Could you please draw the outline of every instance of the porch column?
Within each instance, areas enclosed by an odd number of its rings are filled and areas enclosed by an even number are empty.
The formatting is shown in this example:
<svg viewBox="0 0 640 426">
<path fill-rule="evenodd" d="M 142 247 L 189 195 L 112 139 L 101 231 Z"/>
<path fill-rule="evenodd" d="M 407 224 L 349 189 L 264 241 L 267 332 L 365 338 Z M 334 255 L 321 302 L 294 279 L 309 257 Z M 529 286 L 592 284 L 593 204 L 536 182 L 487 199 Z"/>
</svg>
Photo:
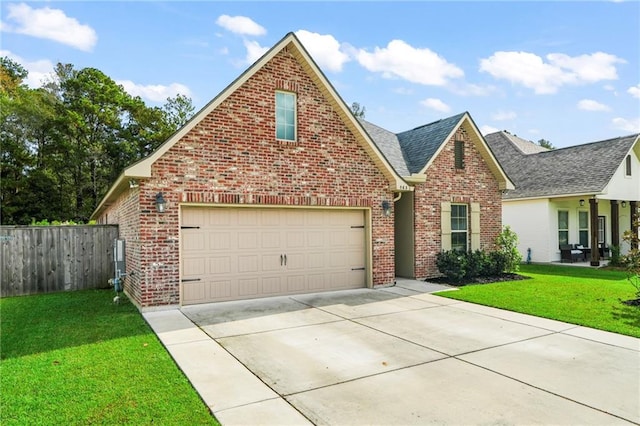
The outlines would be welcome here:
<svg viewBox="0 0 640 426">
<path fill-rule="evenodd" d="M 600 258 L 598 242 L 598 201 L 596 198 L 592 198 L 589 200 L 590 204 L 590 212 L 591 234 L 591 259 L 590 266 L 600 266 Z"/>
<path fill-rule="evenodd" d="M 619 225 L 619 205 L 617 200 L 611 200 L 611 244 L 618 247 L 620 246 Z"/>
<path fill-rule="evenodd" d="M 630 228 L 633 233 L 635 233 L 636 238 L 634 240 L 637 242 L 632 242 L 631 249 L 638 249 L 637 239 L 638 241 L 638 228 L 633 225 L 636 224 L 637 226 L 638 216 L 639 218 L 638 211 L 638 205 L 637 201 L 632 201 L 628 204 L 630 204 Z"/>
</svg>

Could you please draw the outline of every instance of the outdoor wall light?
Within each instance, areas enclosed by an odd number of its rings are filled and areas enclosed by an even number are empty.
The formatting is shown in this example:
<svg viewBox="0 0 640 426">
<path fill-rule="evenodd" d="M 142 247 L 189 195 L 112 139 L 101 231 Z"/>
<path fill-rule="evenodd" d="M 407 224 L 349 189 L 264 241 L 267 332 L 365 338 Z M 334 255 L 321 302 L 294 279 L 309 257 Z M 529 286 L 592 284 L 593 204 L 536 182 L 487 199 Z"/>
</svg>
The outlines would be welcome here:
<svg viewBox="0 0 640 426">
<path fill-rule="evenodd" d="M 584 199 L 580 199 L 579 201 L 579 205 L 582 206 L 584 206 L 585 202 L 585 201 Z"/>
<path fill-rule="evenodd" d="M 156 209 L 158 213 L 164 213 L 166 210 L 166 201 L 163 196 L 162 192 L 160 192 L 156 194 L 155 199 L 155 203 Z"/>
<path fill-rule="evenodd" d="M 626 208 L 626 203 L 627 205 L 626 201 L 622 201 L 621 204 L 622 208 Z"/>
<path fill-rule="evenodd" d="M 388 217 L 389 216 L 391 215 L 391 206 L 389 202 L 390 201 L 384 200 L 382 203 L 382 208 L 384 215 Z"/>
</svg>

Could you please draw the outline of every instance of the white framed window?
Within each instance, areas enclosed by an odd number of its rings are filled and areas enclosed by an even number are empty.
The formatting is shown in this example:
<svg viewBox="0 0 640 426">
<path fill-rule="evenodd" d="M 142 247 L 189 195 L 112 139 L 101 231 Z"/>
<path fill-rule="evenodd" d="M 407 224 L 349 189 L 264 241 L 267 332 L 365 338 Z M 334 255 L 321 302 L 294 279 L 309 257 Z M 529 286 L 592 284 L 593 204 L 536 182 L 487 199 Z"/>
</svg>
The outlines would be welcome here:
<svg viewBox="0 0 640 426">
<path fill-rule="evenodd" d="M 565 210 L 558 210 L 558 237 L 559 245 L 569 244 L 569 212 Z"/>
<path fill-rule="evenodd" d="M 466 204 L 451 204 L 451 249 L 464 252 L 468 251 L 468 208 Z"/>
<path fill-rule="evenodd" d="M 276 111 L 276 138 L 280 140 L 295 141 L 296 139 L 296 98 L 295 94 L 288 92 L 276 91 L 275 97 Z"/>
<path fill-rule="evenodd" d="M 632 176 L 632 170 L 631 155 L 627 155 L 625 159 L 625 176 L 629 177 Z"/>
<path fill-rule="evenodd" d="M 579 211 L 578 214 L 579 240 L 579 244 L 585 247 L 590 247 L 589 230 L 589 215 L 588 211 Z"/>
</svg>

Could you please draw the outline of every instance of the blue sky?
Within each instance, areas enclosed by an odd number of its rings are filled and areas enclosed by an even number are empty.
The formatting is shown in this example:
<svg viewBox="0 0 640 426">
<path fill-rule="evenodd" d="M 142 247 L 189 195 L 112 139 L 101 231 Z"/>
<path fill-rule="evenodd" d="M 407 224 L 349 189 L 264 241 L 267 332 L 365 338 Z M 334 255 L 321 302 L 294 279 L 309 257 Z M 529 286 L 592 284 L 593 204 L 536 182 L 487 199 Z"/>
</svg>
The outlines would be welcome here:
<svg viewBox="0 0 640 426">
<path fill-rule="evenodd" d="M 98 68 L 151 105 L 160 105 L 166 97 L 181 93 L 190 96 L 198 109 L 204 106 L 266 51 L 289 32 L 295 32 L 347 104 L 358 102 L 366 108 L 366 119 L 389 130 L 399 132 L 468 110 L 483 134 L 503 129 L 529 140 L 549 139 L 557 148 L 640 132 L 640 2 L 429 2 L 205 2 L 61 2 L 41 2 L 1 2 L 0 7 L 0 54 L 14 59 L 30 71 L 29 85 L 35 87 L 50 74 L 56 62 Z"/>
</svg>

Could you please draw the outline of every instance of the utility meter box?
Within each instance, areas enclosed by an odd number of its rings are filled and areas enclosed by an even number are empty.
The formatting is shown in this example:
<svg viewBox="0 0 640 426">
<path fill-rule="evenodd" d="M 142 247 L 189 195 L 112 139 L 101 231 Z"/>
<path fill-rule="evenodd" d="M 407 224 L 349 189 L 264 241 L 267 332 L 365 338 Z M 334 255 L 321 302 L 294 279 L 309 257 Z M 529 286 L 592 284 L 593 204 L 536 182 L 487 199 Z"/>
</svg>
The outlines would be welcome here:
<svg viewBox="0 0 640 426">
<path fill-rule="evenodd" d="M 121 239 L 114 239 L 114 253 L 115 273 L 115 277 L 118 278 L 126 274 L 126 265 L 125 240 Z"/>
</svg>

